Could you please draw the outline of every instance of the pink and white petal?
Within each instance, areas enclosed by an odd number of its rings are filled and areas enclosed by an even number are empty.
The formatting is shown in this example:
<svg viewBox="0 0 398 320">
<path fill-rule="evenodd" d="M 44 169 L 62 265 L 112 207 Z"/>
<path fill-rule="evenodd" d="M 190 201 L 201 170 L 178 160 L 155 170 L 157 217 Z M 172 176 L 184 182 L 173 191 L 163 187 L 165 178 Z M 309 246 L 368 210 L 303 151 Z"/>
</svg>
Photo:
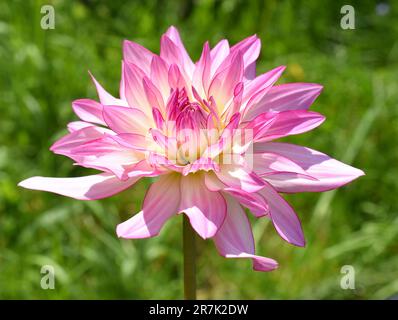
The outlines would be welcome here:
<svg viewBox="0 0 398 320">
<path fill-rule="evenodd" d="M 220 254 L 227 258 L 247 258 L 252 259 L 254 270 L 261 271 L 271 271 L 277 268 L 278 264 L 275 260 L 268 258 L 255 255 L 255 249 L 253 236 L 250 224 L 244 211 L 237 201 L 230 196 L 224 195 L 227 203 L 227 215 L 223 224 L 218 232 L 214 237 L 215 244 Z"/>
<path fill-rule="evenodd" d="M 140 66 L 143 71 L 148 75 L 150 74 L 151 63 L 153 58 L 156 55 L 144 47 L 134 42 L 129 41 L 124 39 L 123 46 L 123 59 L 129 62 Z"/>
<path fill-rule="evenodd" d="M 177 64 L 172 64 L 169 69 L 168 74 L 168 80 L 170 88 L 177 89 L 183 89 L 183 88 L 187 89 L 189 87 L 188 86 L 183 75 L 180 70 L 180 69 Z"/>
<path fill-rule="evenodd" d="M 126 180 L 127 178 L 127 169 L 134 164 L 144 159 L 144 154 L 120 145 L 111 136 L 105 136 L 105 137 L 86 143 L 74 148 L 70 152 L 71 156 L 76 160 L 78 165 L 114 173 L 119 179 Z"/>
<path fill-rule="evenodd" d="M 211 66 L 210 49 L 207 41 L 204 45 L 202 53 L 200 58 L 198 62 L 196 63 L 193 75 L 192 85 L 198 92 L 198 96 L 203 98 L 206 97 L 206 93 L 208 92 L 208 87 L 210 83 L 211 78 L 210 77 L 210 70 Z M 196 99 L 200 102 L 202 100 Z"/>
<path fill-rule="evenodd" d="M 320 152 L 312 149 L 296 145 L 285 143 L 268 142 L 266 143 L 254 143 L 254 152 L 272 152 L 283 156 L 293 161 L 305 170 L 308 175 L 317 180 L 306 179 L 302 177 L 292 178 L 294 177 L 280 177 L 272 175 L 265 178 L 280 192 L 294 193 L 297 192 L 321 192 L 335 189 L 342 186 L 363 175 L 363 171 L 343 163 Z"/>
<path fill-rule="evenodd" d="M 128 220 L 118 225 L 116 231 L 118 237 L 127 239 L 144 238 L 152 237 L 157 235 L 167 220 L 177 213 L 180 200 L 180 178 L 175 174 L 167 174 L 159 178 L 159 180 L 152 184 L 147 192 L 143 203 L 143 207 L 141 211 Z"/>
<path fill-rule="evenodd" d="M 103 106 L 99 103 L 93 100 L 89 99 L 79 99 L 74 101 L 73 100 L 72 107 L 73 109 L 80 119 L 84 121 L 103 125 L 107 125 L 106 124 L 102 116 L 102 114 Z"/>
<path fill-rule="evenodd" d="M 240 189 L 249 193 L 258 191 L 264 187 L 265 182 L 252 171 L 244 165 L 234 164 L 220 164 L 220 170 L 215 173 L 220 180 L 229 187 L 236 189 Z"/>
<path fill-rule="evenodd" d="M 256 104 L 248 110 L 247 114 L 245 114 L 245 120 L 249 120 L 254 118 L 262 113 L 272 111 L 277 112 L 291 110 L 305 110 L 309 108 L 322 91 L 323 87 L 319 84 L 307 83 L 289 83 L 287 84 L 283 84 L 272 87 L 264 97 Z"/>
<path fill-rule="evenodd" d="M 292 208 L 277 192 L 271 186 L 267 184 L 259 193 L 265 198 L 269 206 L 269 212 L 270 216 L 275 228 L 281 237 L 288 242 L 294 245 L 299 246 L 305 246 L 305 241 L 300 221 L 296 214 Z"/>
<path fill-rule="evenodd" d="M 77 131 L 84 128 L 93 126 L 93 124 L 92 123 L 88 123 L 83 121 L 74 121 L 67 124 L 67 128 L 70 133 Z"/>
<path fill-rule="evenodd" d="M 261 40 L 254 35 L 243 40 L 235 45 L 231 49 L 231 53 L 238 50 L 242 51 L 243 55 L 244 65 L 244 72 L 245 78 L 249 79 L 253 79 L 255 76 L 255 63 L 260 54 L 261 46 Z"/>
<path fill-rule="evenodd" d="M 152 112 L 151 107 L 147 99 L 146 93 L 144 88 L 143 81 L 144 77 L 146 76 L 144 72 L 135 64 L 123 61 L 123 81 L 125 88 L 124 92 L 129 106 L 131 107 L 138 108 L 145 113 L 148 117 L 152 117 Z"/>
<path fill-rule="evenodd" d="M 178 31 L 174 26 L 171 26 L 167 31 L 165 34 L 177 47 L 180 53 L 185 71 L 189 77 L 193 77 L 192 76 L 194 69 L 194 64 L 191 59 L 184 46 Z"/>
<path fill-rule="evenodd" d="M 240 189 L 228 188 L 224 188 L 223 191 L 228 193 L 232 196 L 239 201 L 240 204 L 249 209 L 254 216 L 259 217 L 267 216 L 269 213 L 269 207 L 267 202 L 265 198 L 258 192 L 249 193 L 244 191 Z"/>
<path fill-rule="evenodd" d="M 301 110 L 294 110 L 290 111 L 286 111 L 278 113 L 273 113 L 271 122 L 269 122 L 269 113 L 265 113 L 258 116 L 253 120 L 248 125 L 253 128 L 253 136 L 255 141 L 268 141 L 291 135 L 303 133 L 311 130 L 317 127 L 325 121 L 325 117 L 319 113 Z M 267 125 L 263 126 L 265 122 Z"/>
<path fill-rule="evenodd" d="M 143 152 L 147 151 L 150 146 L 152 141 L 147 137 L 143 135 L 130 133 L 122 133 L 120 134 L 109 136 L 119 144 L 124 147 Z"/>
<path fill-rule="evenodd" d="M 203 175 L 199 173 L 200 174 L 191 174 L 181 178 L 181 203 L 179 212 L 184 212 L 189 218 L 191 224 L 195 231 L 204 239 L 210 238 L 214 236 L 222 225 L 226 215 L 226 205 L 225 200 L 221 193 L 208 190 L 205 184 Z"/>
<path fill-rule="evenodd" d="M 211 64 L 210 77 L 212 78 L 215 74 L 217 70 L 223 62 L 229 55 L 230 54 L 230 50 L 228 40 L 224 39 L 220 41 L 219 41 L 210 52 Z"/>
<path fill-rule="evenodd" d="M 246 84 L 244 90 L 242 100 L 242 107 L 241 111 L 245 113 L 251 108 L 246 107 L 250 100 L 250 106 L 254 105 L 264 97 L 271 89 L 273 84 L 279 79 L 286 67 L 284 66 L 280 66 L 271 70 L 257 77 L 251 81 Z"/>
<path fill-rule="evenodd" d="M 152 82 L 148 77 L 144 77 L 143 82 L 144 90 L 146 94 L 147 98 L 148 101 L 153 111 L 153 108 L 158 108 L 162 111 L 165 112 L 165 107 L 163 97 L 161 93 Z"/>
<path fill-rule="evenodd" d="M 253 167 L 255 172 L 260 176 L 265 174 L 283 172 L 298 173 L 304 175 L 308 175 L 306 171 L 303 168 L 293 161 L 281 155 L 271 152 L 265 152 L 263 153 L 255 153 L 251 156 L 253 156 Z"/>
<path fill-rule="evenodd" d="M 69 156 L 72 149 L 77 147 L 88 142 L 102 138 L 106 134 L 112 132 L 108 129 L 99 127 L 91 125 L 70 133 L 55 142 L 50 148 L 51 151 L 55 153 Z"/>
<path fill-rule="evenodd" d="M 122 100 L 114 97 L 105 90 L 94 77 L 89 71 L 89 73 L 95 86 L 96 87 L 100 102 L 103 105 L 116 105 L 128 107 L 127 101 Z"/>
<path fill-rule="evenodd" d="M 103 116 L 106 123 L 114 132 L 119 133 L 132 133 L 137 134 L 146 135 L 151 125 L 151 120 L 144 112 L 139 109 L 135 108 L 126 108 L 118 106 L 105 106 L 103 112 Z"/>
<path fill-rule="evenodd" d="M 242 53 L 239 51 L 235 53 L 231 59 L 231 63 L 220 71 L 216 73 L 211 82 L 208 92 L 208 96 L 213 96 L 220 113 L 224 112 L 224 107 L 227 103 L 233 96 L 234 89 L 238 83 L 242 81 L 243 75 L 243 58 Z"/>
<path fill-rule="evenodd" d="M 170 94 L 170 87 L 168 81 L 168 67 L 166 63 L 163 59 L 158 56 L 155 55 L 152 60 L 151 64 L 151 68 L 150 77 L 155 86 L 158 88 L 161 93 L 163 97 L 163 101 L 167 101 L 168 98 Z"/>
<path fill-rule="evenodd" d="M 235 198 L 244 206 L 250 210 L 256 217 L 260 217 L 264 216 L 268 214 L 268 204 L 264 198 L 258 193 L 249 193 L 242 190 L 228 187 L 212 172 L 208 172 L 205 176 L 205 183 L 207 188 L 212 191 L 223 191 L 229 194 Z"/>
<path fill-rule="evenodd" d="M 40 177 L 40 176 L 28 178 L 17 185 L 28 189 L 46 191 L 81 200 L 95 200 L 109 197 L 126 189 L 139 180 L 139 177 L 132 178 L 125 181 L 122 181 L 112 174 L 106 173 L 81 177 L 67 178 Z"/>
</svg>

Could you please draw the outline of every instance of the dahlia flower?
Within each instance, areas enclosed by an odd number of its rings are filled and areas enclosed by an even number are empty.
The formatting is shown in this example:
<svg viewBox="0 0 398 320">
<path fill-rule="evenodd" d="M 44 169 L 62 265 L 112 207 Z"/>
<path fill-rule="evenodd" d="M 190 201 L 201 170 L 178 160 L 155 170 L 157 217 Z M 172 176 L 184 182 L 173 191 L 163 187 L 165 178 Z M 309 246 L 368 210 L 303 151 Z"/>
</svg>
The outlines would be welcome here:
<svg viewBox="0 0 398 320">
<path fill-rule="evenodd" d="M 93 200 L 108 197 L 129 188 L 143 177 L 159 177 L 149 188 L 143 201 L 142 210 L 116 227 L 117 236 L 132 239 L 156 236 L 169 218 L 181 213 L 187 216 L 193 229 L 204 239 L 212 238 L 221 256 L 229 258 L 247 258 L 251 260 L 256 271 L 270 271 L 278 267 L 276 260 L 256 255 L 251 227 L 244 208 L 248 208 L 255 217 L 269 219 L 273 224 L 277 233 L 286 241 L 297 246 L 304 246 L 305 242 L 300 221 L 292 208 L 279 193 L 320 192 L 337 188 L 364 174 L 361 170 L 342 163 L 320 152 L 304 147 L 274 140 L 312 130 L 324 121 L 325 117 L 308 109 L 322 90 L 322 85 L 307 83 L 294 83 L 274 85 L 286 67 L 280 66 L 257 77 L 256 62 L 260 52 L 260 40 L 255 34 L 230 47 L 227 40 L 222 40 L 212 48 L 205 42 L 199 61 L 194 63 L 186 51 L 176 28 L 170 27 L 161 38 L 160 55 L 155 54 L 135 42 L 125 41 L 123 47 L 122 73 L 119 98 L 113 97 L 91 76 L 98 92 L 99 102 L 89 99 L 78 99 L 71 104 L 80 121 L 68 123 L 69 133 L 51 146 L 50 151 L 71 158 L 77 165 L 102 171 L 98 174 L 71 178 L 33 177 L 23 181 L 19 185 L 26 188 L 51 192 L 81 200 Z"/>
</svg>

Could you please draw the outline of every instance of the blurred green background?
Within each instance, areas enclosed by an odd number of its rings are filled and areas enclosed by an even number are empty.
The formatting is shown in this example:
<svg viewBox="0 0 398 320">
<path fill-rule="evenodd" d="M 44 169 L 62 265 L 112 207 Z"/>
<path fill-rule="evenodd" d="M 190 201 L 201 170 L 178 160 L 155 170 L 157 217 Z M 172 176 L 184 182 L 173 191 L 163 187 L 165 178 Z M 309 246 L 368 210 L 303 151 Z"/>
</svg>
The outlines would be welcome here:
<svg viewBox="0 0 398 320">
<path fill-rule="evenodd" d="M 16 186 L 19 181 L 33 175 L 56 176 L 76 176 L 92 173 L 87 169 L 74 167 L 68 158 L 52 154 L 47 148 L 59 137 L 66 133 L 66 123 L 77 118 L 72 112 L 71 102 L 79 97 L 97 98 L 87 72 L 91 71 L 110 92 L 117 94 L 120 77 L 122 39 L 130 39 L 158 52 L 160 35 L 172 24 L 179 28 L 186 46 L 194 59 L 198 59 L 204 41 L 210 40 L 212 46 L 223 37 L 234 43 L 256 32 L 264 44 L 257 68 L 259 74 L 281 64 L 288 65 L 281 82 L 315 82 L 323 84 L 325 89 L 311 109 L 327 115 L 327 121 L 315 131 L 285 140 L 320 150 L 364 170 L 367 175 L 338 191 L 321 194 L 299 194 L 287 196 L 302 219 L 308 245 L 304 248 L 292 247 L 279 238 L 272 226 L 264 218 L 253 222 L 258 253 L 278 259 L 281 268 L 268 274 L 251 271 L 251 262 L 225 259 L 218 255 L 211 241 L 199 241 L 198 274 L 199 298 L 258 299 L 330 298 L 335 299 L 385 299 L 398 293 L 398 84 L 398 7 L 396 1 L 248 1 L 240 0 L 152 1 L 29 1 L 0 1 L 0 298 L 75 298 L 92 298 L 165 299 L 182 297 L 181 216 L 170 220 L 157 238 L 145 240 L 119 240 L 115 234 L 115 226 L 139 210 L 145 190 L 151 181 L 142 181 L 124 193 L 102 201 L 82 202 L 43 192 L 24 190 Z M 355 7 L 356 13 L 356 30 L 342 30 L 340 8 L 348 2 Z M 340 288 L 341 268 L 352 264 L 356 272 L 356 290 L 344 290 Z M 55 266 L 55 290 L 44 290 L 40 288 L 41 266 L 46 264 Z M 55 7 L 55 30 L 42 30 L 40 7 L 49 3 Z"/>
</svg>

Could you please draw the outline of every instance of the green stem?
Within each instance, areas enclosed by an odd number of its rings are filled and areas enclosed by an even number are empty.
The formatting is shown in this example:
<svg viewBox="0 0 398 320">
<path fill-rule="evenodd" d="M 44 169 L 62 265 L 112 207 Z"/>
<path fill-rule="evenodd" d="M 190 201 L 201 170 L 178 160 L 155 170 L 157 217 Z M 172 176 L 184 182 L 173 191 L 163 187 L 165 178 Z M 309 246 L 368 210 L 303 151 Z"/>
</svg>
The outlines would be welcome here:
<svg viewBox="0 0 398 320">
<path fill-rule="evenodd" d="M 196 235 L 190 224 L 189 219 L 184 213 L 183 215 L 183 242 L 184 264 L 184 298 L 187 300 L 196 300 L 196 252 L 195 239 Z"/>
</svg>

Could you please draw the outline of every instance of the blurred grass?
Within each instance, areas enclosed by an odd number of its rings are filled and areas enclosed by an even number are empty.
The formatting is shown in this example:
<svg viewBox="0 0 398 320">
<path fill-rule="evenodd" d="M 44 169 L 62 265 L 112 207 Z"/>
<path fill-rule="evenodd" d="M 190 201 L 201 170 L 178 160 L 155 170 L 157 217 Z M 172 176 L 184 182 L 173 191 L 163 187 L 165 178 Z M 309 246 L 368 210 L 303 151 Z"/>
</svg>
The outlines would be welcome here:
<svg viewBox="0 0 398 320">
<path fill-rule="evenodd" d="M 213 45 L 223 37 L 233 43 L 255 32 L 262 38 L 263 46 L 257 72 L 262 72 L 281 64 L 288 65 L 282 81 L 319 82 L 326 88 L 312 108 L 326 115 L 328 120 L 316 131 L 286 140 L 308 146 L 349 162 L 365 171 L 366 176 L 340 190 L 323 194 L 300 194 L 287 196 L 302 219 L 308 243 L 306 248 L 291 247 L 279 238 L 266 220 L 253 221 L 258 252 L 279 260 L 281 266 L 278 271 L 264 274 L 251 271 L 250 262 L 221 259 L 210 240 L 199 244 L 198 281 L 200 298 L 292 299 L 315 298 L 383 299 L 398 293 L 398 147 L 398 84 L 398 7 L 392 0 L 385 15 L 376 14 L 377 1 L 350 1 L 356 10 L 356 30 L 341 30 L 340 23 L 342 1 L 218 1 L 214 0 L 182 1 L 14 1 L 0 2 L 0 270 L 0 298 L 156 298 L 182 298 L 181 216 L 171 220 L 157 238 L 124 242 L 115 236 L 115 225 L 137 212 L 149 181 L 141 181 L 132 189 L 109 199 L 91 202 L 81 202 L 50 194 L 19 189 L 15 186 L 20 180 L 33 175 L 72 176 L 88 174 L 89 170 L 74 167 L 69 159 L 51 154 L 47 149 L 56 138 L 64 134 L 66 123 L 75 118 L 70 107 L 71 101 L 83 97 L 97 98 L 86 70 L 91 70 L 110 92 L 117 93 L 120 77 L 121 43 L 124 38 L 136 41 L 158 52 L 160 35 L 172 24 L 178 26 L 189 51 L 197 60 L 204 40 L 209 40 Z M 41 290 L 40 285 L 40 269 L 45 263 L 55 266 L 56 290 Z M 356 290 L 340 289 L 340 268 L 348 263 L 356 269 Z M 55 6 L 56 24 L 55 30 L 42 30 L 40 8 L 44 3 Z"/>
</svg>

